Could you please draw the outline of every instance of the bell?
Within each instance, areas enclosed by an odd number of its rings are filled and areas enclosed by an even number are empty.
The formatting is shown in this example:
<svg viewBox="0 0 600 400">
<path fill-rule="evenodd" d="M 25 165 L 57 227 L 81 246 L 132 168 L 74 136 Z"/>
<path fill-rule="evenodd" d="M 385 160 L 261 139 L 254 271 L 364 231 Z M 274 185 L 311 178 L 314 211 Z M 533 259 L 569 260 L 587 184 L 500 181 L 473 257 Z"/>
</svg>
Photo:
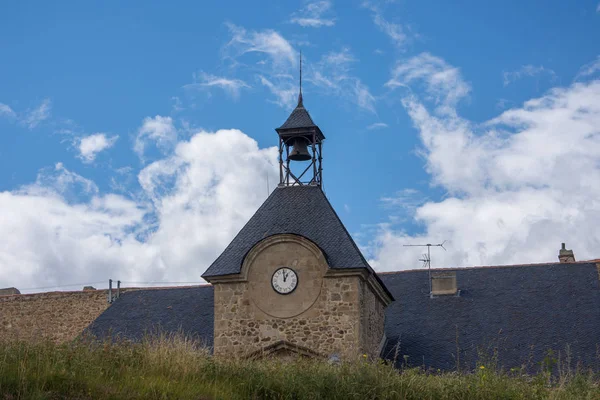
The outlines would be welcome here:
<svg viewBox="0 0 600 400">
<path fill-rule="evenodd" d="M 312 157 L 309 152 L 307 147 L 308 141 L 304 138 L 296 138 L 293 144 L 293 148 L 288 158 L 294 161 L 309 161 Z"/>
</svg>

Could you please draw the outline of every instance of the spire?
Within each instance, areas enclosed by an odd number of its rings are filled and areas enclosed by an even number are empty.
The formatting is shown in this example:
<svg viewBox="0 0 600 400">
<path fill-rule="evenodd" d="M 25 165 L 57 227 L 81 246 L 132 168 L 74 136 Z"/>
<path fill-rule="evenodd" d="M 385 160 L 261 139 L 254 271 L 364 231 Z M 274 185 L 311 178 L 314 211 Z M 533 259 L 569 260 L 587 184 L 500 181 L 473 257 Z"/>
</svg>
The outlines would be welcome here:
<svg viewBox="0 0 600 400">
<path fill-rule="evenodd" d="M 298 103 L 297 107 L 303 107 L 302 87 L 302 54 L 300 49 L 300 65 L 299 84 L 299 90 Z"/>
</svg>

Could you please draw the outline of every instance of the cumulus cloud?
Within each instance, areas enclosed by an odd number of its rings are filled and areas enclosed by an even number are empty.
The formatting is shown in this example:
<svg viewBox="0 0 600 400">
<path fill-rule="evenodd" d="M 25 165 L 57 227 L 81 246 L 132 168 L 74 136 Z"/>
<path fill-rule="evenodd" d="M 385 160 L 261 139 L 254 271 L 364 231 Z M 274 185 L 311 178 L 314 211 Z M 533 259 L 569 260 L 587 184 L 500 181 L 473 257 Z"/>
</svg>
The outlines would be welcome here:
<svg viewBox="0 0 600 400">
<path fill-rule="evenodd" d="M 51 113 L 51 103 L 50 99 L 44 99 L 39 106 L 33 109 L 28 111 L 24 117 L 23 117 L 21 122 L 25 125 L 30 129 L 37 127 L 40 123 L 49 118 Z"/>
<path fill-rule="evenodd" d="M 310 27 L 317 28 L 325 26 L 328 27 L 335 25 L 335 18 L 326 16 L 330 11 L 332 7 L 331 1 L 317 1 L 310 3 L 304 8 L 294 13 L 290 21 L 303 27 Z"/>
<path fill-rule="evenodd" d="M 237 130 L 220 130 L 216 132 L 197 132 L 187 141 L 180 141 L 169 155 L 146 166 L 137 174 L 142 193 L 134 197 L 101 192 L 92 181 L 70 171 L 62 164 L 41 171 L 36 182 L 12 191 L 0 192 L 0 236 L 4 238 L 0 243 L 0 287 L 14 286 L 22 289 L 74 283 L 107 282 L 108 278 L 120 279 L 126 287 L 131 282 L 198 282 L 202 273 L 224 248 L 265 199 L 267 195 L 266 179 L 277 181 L 277 151 L 275 147 L 260 150 L 256 141 Z"/>
<path fill-rule="evenodd" d="M 460 71 L 439 58 L 426 54 L 398 65 L 393 73 L 390 87 L 403 88 L 401 100 L 420 136 L 423 156 L 433 184 L 447 192 L 443 200 L 418 203 L 411 215 L 412 221 L 423 228 L 422 234 L 410 235 L 393 221 L 379 225 L 376 238 L 371 244 L 373 263 L 381 270 L 403 269 L 419 267 L 419 250 L 413 251 L 400 245 L 413 242 L 435 243 L 448 240 L 448 251 L 432 254 L 433 267 L 442 267 L 556 261 L 560 243 L 565 242 L 574 249 L 577 259 L 597 258 L 600 245 L 600 235 L 596 228 L 600 220 L 600 187 L 596 183 L 600 178 L 600 80 L 578 82 L 566 87 L 558 87 L 482 123 L 474 122 L 460 116 L 455 107 L 469 92 L 470 86 L 463 80 Z M 389 196 L 384 202 L 400 206 L 412 200 L 401 196 Z M 424 85 L 425 96 L 415 95 L 415 85 Z"/>
<path fill-rule="evenodd" d="M 556 73 L 551 69 L 546 68 L 542 66 L 525 65 L 515 71 L 503 72 L 503 82 L 504 86 L 508 86 L 511 83 L 522 78 L 527 77 L 532 77 L 540 75 L 547 75 L 551 81 L 555 81 L 557 77 Z"/>
<path fill-rule="evenodd" d="M 94 161 L 98 153 L 111 147 L 114 145 L 118 138 L 118 136 L 114 136 L 110 137 L 103 133 L 98 133 L 91 135 L 78 139 L 78 146 L 79 156 L 84 163 L 89 163 Z"/>
<path fill-rule="evenodd" d="M 183 88 L 192 89 L 209 89 L 214 87 L 222 89 L 234 99 L 238 99 L 240 95 L 241 90 L 245 88 L 251 88 L 248 84 L 242 80 L 222 77 L 213 75 L 201 71 L 198 73 L 193 75 L 194 79 L 194 83 L 186 85 Z"/>
<path fill-rule="evenodd" d="M 177 131 L 174 125 L 171 117 L 164 117 L 157 115 L 158 116 L 145 118 L 136 136 L 134 146 L 134 150 L 143 161 L 144 159 L 144 153 L 148 144 L 155 144 L 157 148 L 163 152 L 166 152 L 172 149 L 176 143 L 177 139 Z"/>
</svg>

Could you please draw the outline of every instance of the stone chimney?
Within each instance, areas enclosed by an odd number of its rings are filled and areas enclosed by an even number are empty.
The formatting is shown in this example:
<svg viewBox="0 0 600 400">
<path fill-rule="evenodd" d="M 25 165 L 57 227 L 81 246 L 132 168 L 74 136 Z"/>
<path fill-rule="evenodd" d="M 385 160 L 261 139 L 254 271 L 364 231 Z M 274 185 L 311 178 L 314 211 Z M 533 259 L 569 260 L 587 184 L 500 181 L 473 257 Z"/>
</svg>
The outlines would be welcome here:
<svg viewBox="0 0 600 400">
<path fill-rule="evenodd" d="M 559 252 L 558 258 L 559 258 L 560 263 L 569 263 L 574 262 L 576 261 L 572 250 L 567 250 L 565 244 L 566 243 L 562 243 L 562 247 Z"/>
</svg>

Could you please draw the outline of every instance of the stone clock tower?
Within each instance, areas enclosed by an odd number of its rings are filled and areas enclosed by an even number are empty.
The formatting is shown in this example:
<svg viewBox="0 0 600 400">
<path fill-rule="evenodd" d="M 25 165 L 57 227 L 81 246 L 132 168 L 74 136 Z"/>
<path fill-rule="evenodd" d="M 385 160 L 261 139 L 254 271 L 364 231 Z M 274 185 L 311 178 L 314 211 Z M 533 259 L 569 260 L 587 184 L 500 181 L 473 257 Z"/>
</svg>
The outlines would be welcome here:
<svg viewBox="0 0 600 400">
<path fill-rule="evenodd" d="M 322 191 L 322 143 L 325 137 L 304 107 L 301 90 L 298 104 L 284 124 L 276 130 L 279 136 L 280 184 L 228 246 L 202 276 L 214 286 L 214 355 L 219 356 L 248 357 L 276 356 L 287 357 L 298 355 L 320 357 L 337 355 L 343 359 L 349 359 L 364 354 L 371 358 L 378 358 L 384 338 L 384 309 L 394 299 L 362 255 Z"/>
</svg>

